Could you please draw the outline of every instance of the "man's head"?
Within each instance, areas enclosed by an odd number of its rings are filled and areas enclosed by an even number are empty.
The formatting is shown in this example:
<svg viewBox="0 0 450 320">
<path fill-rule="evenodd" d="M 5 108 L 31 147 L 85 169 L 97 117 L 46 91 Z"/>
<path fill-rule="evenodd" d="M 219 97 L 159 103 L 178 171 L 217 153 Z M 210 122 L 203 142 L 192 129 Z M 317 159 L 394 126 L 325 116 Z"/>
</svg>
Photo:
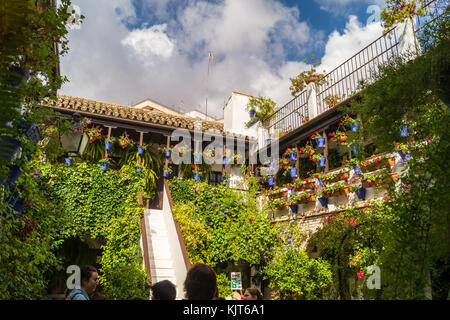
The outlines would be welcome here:
<svg viewBox="0 0 450 320">
<path fill-rule="evenodd" d="M 98 272 L 96 268 L 92 266 L 86 266 L 81 269 L 81 285 L 88 295 L 92 295 L 94 293 L 98 283 Z"/>
<path fill-rule="evenodd" d="M 174 284 L 168 280 L 165 280 L 158 282 L 151 287 L 152 293 L 152 300 L 175 300 L 176 296 L 176 289 Z"/>
<path fill-rule="evenodd" d="M 196 263 L 188 272 L 184 284 L 184 289 L 186 294 L 186 298 L 190 300 L 212 300 L 215 296 L 217 289 L 217 284 L 216 275 L 213 269 L 207 265 L 200 263 Z"/>
</svg>

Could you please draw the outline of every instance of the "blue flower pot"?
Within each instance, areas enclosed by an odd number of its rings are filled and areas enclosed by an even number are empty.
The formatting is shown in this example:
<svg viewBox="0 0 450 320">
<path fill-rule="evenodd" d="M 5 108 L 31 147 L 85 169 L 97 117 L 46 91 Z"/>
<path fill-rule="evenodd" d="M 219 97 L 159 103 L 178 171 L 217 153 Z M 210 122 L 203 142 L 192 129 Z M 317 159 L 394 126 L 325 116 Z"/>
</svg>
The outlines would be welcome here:
<svg viewBox="0 0 450 320">
<path fill-rule="evenodd" d="M 271 187 L 272 186 L 274 182 L 274 178 L 273 177 L 269 177 L 268 179 L 268 183 Z"/>
<path fill-rule="evenodd" d="M 194 163 L 200 163 L 202 155 L 198 154 L 196 155 L 194 155 Z M 170 154 L 169 155 L 170 157 Z"/>
<path fill-rule="evenodd" d="M 362 187 L 358 189 L 357 188 L 356 193 L 357 195 L 360 200 L 364 200 L 365 199 L 365 195 L 366 189 L 363 187 Z"/>
<path fill-rule="evenodd" d="M 352 131 L 355 132 L 358 130 L 360 123 L 361 122 L 357 120 L 352 123 L 350 125 Z"/>
<path fill-rule="evenodd" d="M 227 158 L 225 157 L 223 157 L 222 161 L 223 165 L 226 165 L 227 163 Z"/>
<path fill-rule="evenodd" d="M 166 179 L 169 175 L 169 174 L 168 170 L 164 170 L 163 173 L 163 175 Z"/>
<path fill-rule="evenodd" d="M 397 150 L 401 157 L 404 162 L 409 161 L 410 159 L 410 154 L 408 153 L 404 153 L 403 151 L 399 150 Z"/>
<path fill-rule="evenodd" d="M 256 112 L 254 111 L 256 110 L 251 110 L 250 109 L 249 114 L 252 119 L 254 117 Z"/>
<path fill-rule="evenodd" d="M 324 156 L 320 159 L 319 164 L 319 166 L 322 167 L 326 166 L 325 165 L 326 157 Z"/>
<path fill-rule="evenodd" d="M 297 156 L 296 152 L 292 153 L 290 155 L 290 160 L 294 161 L 295 159 L 296 161 L 296 156 Z"/>
<path fill-rule="evenodd" d="M 199 180 L 200 174 L 198 173 L 194 173 L 194 180 L 197 181 Z"/>
<path fill-rule="evenodd" d="M 70 168 L 73 162 L 73 159 L 69 158 L 65 158 L 65 162 L 67 163 Z"/>
<path fill-rule="evenodd" d="M 106 171 L 109 165 L 108 163 L 104 162 L 102 162 L 101 165 L 103 171 Z"/>
<path fill-rule="evenodd" d="M 318 198 L 319 201 L 322 206 L 326 208 L 328 203 L 328 199 L 324 197 L 322 197 Z"/>
<path fill-rule="evenodd" d="M 15 165 L 10 168 L 10 172 L 9 179 L 8 179 L 10 184 L 14 183 L 20 176 L 22 173 L 22 172 L 18 166 Z"/>
<path fill-rule="evenodd" d="M 272 139 L 266 139 L 266 145 L 268 145 L 272 143 Z"/>
<path fill-rule="evenodd" d="M 404 124 L 401 129 L 400 133 L 401 137 L 407 137 L 408 132 L 408 128 L 409 124 Z"/>
<path fill-rule="evenodd" d="M 319 148 L 320 148 L 324 147 L 325 139 L 326 138 L 322 137 L 320 138 L 316 138 L 315 140 Z"/>
<path fill-rule="evenodd" d="M 165 156 L 168 157 L 170 157 L 171 153 L 171 151 L 170 150 L 166 150 L 165 152 Z"/>
<path fill-rule="evenodd" d="M 221 181 L 224 182 L 228 179 L 227 178 L 226 176 L 222 176 Z"/>
<path fill-rule="evenodd" d="M 110 150 L 113 143 L 111 142 L 106 142 L 105 140 L 105 144 L 106 150 Z"/>
<path fill-rule="evenodd" d="M 12 87 L 19 87 L 23 80 L 27 80 L 30 78 L 30 74 L 28 71 L 16 66 L 11 66 L 9 69 L 9 70 L 15 74 L 12 76 L 13 80 L 10 84 Z"/>
<path fill-rule="evenodd" d="M 290 171 L 290 176 L 292 177 L 296 177 L 297 176 L 296 172 L 296 168 L 291 168 Z"/>
<path fill-rule="evenodd" d="M 362 172 L 358 165 L 353 165 L 353 166 L 355 173 L 355 174 L 360 175 L 362 174 Z"/>
<path fill-rule="evenodd" d="M 269 165 L 269 170 L 273 170 L 274 168 L 274 164 L 272 161 Z"/>
<path fill-rule="evenodd" d="M 318 181 L 321 187 L 322 185 L 323 187 L 323 181 L 319 178 L 318 177 Z"/>
<path fill-rule="evenodd" d="M 289 206 L 292 212 L 293 213 L 297 213 L 298 211 L 298 205 L 296 204 L 292 205 Z"/>
<path fill-rule="evenodd" d="M 295 190 L 292 188 L 290 190 L 292 194 L 296 194 Z"/>
<path fill-rule="evenodd" d="M 138 154 L 141 155 L 144 153 L 144 149 L 142 147 L 138 147 Z"/>
<path fill-rule="evenodd" d="M 136 167 L 136 171 L 138 172 L 142 172 L 143 168 L 144 167 Z"/>
<path fill-rule="evenodd" d="M 354 144 L 351 144 L 350 146 L 354 154 L 358 154 L 360 149 L 360 144 L 358 143 Z"/>
</svg>

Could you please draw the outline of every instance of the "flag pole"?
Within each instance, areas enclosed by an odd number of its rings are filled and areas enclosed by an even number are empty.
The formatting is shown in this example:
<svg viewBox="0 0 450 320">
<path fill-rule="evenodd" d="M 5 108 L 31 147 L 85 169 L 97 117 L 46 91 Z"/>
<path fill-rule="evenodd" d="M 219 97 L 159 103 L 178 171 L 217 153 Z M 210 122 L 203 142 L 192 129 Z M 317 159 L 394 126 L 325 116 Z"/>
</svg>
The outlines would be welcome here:
<svg viewBox="0 0 450 320">
<path fill-rule="evenodd" d="M 208 58 L 208 69 L 206 81 L 206 108 L 205 121 L 207 120 L 208 110 L 208 80 L 210 67 L 210 63 L 213 57 L 213 55 L 212 51 L 209 51 Z"/>
</svg>

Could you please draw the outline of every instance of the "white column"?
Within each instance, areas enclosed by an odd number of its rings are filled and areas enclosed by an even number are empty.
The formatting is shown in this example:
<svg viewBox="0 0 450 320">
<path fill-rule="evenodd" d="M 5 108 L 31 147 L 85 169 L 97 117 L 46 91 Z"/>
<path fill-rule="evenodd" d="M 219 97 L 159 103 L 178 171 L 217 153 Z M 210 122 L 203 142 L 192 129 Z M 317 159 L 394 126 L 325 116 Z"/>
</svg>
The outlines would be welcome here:
<svg viewBox="0 0 450 320">
<path fill-rule="evenodd" d="M 317 99 L 317 87 L 315 83 L 309 83 L 306 88 L 307 94 L 307 103 L 308 107 L 309 117 L 310 120 L 315 117 L 319 114 L 318 110 Z"/>
<path fill-rule="evenodd" d="M 420 53 L 420 48 L 418 40 L 415 33 L 416 23 L 415 18 L 410 18 L 405 20 L 397 25 L 397 30 L 399 42 L 399 53 L 402 57 L 406 57 L 409 61 L 413 59 Z"/>
</svg>

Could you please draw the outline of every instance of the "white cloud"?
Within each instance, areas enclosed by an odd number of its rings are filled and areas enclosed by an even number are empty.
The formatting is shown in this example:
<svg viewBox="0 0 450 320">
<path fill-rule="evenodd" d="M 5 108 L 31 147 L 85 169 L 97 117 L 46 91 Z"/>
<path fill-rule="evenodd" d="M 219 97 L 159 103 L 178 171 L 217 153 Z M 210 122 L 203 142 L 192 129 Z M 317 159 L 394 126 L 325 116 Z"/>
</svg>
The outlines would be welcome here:
<svg viewBox="0 0 450 320">
<path fill-rule="evenodd" d="M 172 55 L 175 46 L 174 41 L 170 39 L 165 32 L 167 28 L 166 24 L 161 25 L 155 25 L 149 28 L 137 29 L 129 33 L 121 42 L 124 45 L 130 46 L 138 56 L 146 62 L 153 62 L 152 58 L 155 56 L 167 59 Z"/>
<path fill-rule="evenodd" d="M 372 26 L 362 27 L 355 18 L 351 18 L 342 34 L 334 32 L 325 40 L 323 32 L 312 30 L 308 24 L 299 20 L 298 8 L 289 8 L 274 0 L 227 0 L 217 3 L 208 3 L 204 1 L 191 1 L 186 8 L 177 8 L 177 16 L 172 16 L 166 23 L 144 26 L 131 32 L 123 24 L 137 18 L 130 0 L 72 0 L 86 17 L 80 29 L 71 31 L 69 35 L 70 53 L 61 60 L 62 73 L 72 81 L 62 87 L 61 93 L 102 101 L 123 104 L 131 104 L 150 98 L 175 109 L 180 108 L 186 111 L 197 108 L 204 111 L 206 96 L 206 80 L 208 64 L 208 51 L 213 51 L 214 55 L 208 80 L 208 113 L 221 118 L 223 105 L 233 91 L 272 97 L 280 106 L 292 98 L 289 91 L 290 79 L 308 67 L 301 61 L 287 61 L 288 50 L 295 50 L 306 56 L 314 51 L 315 46 L 327 43 L 325 56 L 322 60 L 324 66 L 338 65 L 355 53 L 377 30 Z M 168 12 L 168 1 L 159 0 L 160 12 Z"/>
</svg>

